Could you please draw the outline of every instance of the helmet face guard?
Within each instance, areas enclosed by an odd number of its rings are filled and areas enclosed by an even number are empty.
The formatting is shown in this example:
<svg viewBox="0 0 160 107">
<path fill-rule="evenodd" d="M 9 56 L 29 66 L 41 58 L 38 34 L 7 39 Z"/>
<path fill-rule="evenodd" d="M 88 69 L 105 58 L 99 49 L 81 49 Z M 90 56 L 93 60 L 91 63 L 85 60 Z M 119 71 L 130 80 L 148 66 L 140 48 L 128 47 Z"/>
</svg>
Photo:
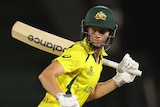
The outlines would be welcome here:
<svg viewBox="0 0 160 107">
<path fill-rule="evenodd" d="M 104 47 L 105 51 L 109 49 L 111 46 L 113 42 L 113 40 L 116 34 L 117 28 L 118 30 L 118 26 L 119 25 L 115 24 L 115 28 L 113 32 L 112 31 L 106 42 L 104 45 Z"/>
<path fill-rule="evenodd" d="M 116 32 L 118 28 L 118 26 L 119 25 L 115 24 L 115 29 L 114 30 L 110 30 L 110 34 L 107 39 L 105 43 L 103 44 L 104 48 L 105 51 L 109 49 L 111 46 L 113 42 L 113 38 L 115 38 Z M 91 44 L 93 46 L 92 42 L 89 40 L 89 36 L 90 36 L 88 33 L 87 28 L 88 27 L 84 25 L 84 21 L 86 20 L 82 20 L 81 23 L 81 40 L 82 40 L 86 37 L 87 38 L 87 42 Z"/>
</svg>

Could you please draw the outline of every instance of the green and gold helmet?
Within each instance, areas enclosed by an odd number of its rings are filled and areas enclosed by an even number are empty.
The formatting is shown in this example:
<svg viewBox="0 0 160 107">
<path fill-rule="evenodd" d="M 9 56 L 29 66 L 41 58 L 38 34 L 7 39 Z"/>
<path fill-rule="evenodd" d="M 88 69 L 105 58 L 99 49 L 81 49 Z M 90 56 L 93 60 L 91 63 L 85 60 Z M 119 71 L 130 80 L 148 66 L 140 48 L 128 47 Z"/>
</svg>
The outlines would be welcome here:
<svg viewBox="0 0 160 107">
<path fill-rule="evenodd" d="M 112 10 L 107 7 L 103 6 L 95 6 L 91 8 L 87 13 L 84 20 L 84 26 L 92 26 L 97 27 L 110 29 L 114 31 L 115 27 L 115 20 L 114 15 L 112 11 Z"/>
</svg>

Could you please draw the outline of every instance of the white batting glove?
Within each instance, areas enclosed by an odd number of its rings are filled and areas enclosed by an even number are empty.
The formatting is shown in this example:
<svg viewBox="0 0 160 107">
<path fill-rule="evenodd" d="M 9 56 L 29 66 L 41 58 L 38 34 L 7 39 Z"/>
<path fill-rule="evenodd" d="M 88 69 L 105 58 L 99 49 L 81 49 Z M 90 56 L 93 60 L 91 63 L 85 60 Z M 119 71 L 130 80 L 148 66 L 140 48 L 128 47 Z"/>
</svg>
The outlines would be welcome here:
<svg viewBox="0 0 160 107">
<path fill-rule="evenodd" d="M 139 67 L 139 63 L 132 59 L 129 54 L 126 54 L 123 58 L 119 65 L 117 69 L 117 71 L 121 73 L 125 71 L 131 74 L 136 74 L 137 71 Z"/>
<path fill-rule="evenodd" d="M 77 96 L 75 96 L 71 94 L 58 93 L 56 96 L 57 99 L 61 107 L 80 107 L 80 106 L 76 97 Z"/>
<path fill-rule="evenodd" d="M 115 81 L 118 87 L 120 87 L 125 84 L 128 83 L 129 83 L 133 82 L 136 76 L 137 75 L 134 75 L 124 71 L 124 72 L 121 73 L 117 72 L 116 74 L 113 78 Z"/>
</svg>

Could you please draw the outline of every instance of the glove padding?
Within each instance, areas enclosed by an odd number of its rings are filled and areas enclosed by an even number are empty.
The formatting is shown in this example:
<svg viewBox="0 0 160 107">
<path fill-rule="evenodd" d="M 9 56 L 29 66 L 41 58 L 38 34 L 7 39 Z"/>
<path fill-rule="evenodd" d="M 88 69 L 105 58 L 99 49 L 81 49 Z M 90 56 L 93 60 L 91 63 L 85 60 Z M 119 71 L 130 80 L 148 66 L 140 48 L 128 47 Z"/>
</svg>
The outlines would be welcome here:
<svg viewBox="0 0 160 107">
<path fill-rule="evenodd" d="M 134 75 L 124 71 L 124 72 L 121 73 L 117 72 L 115 76 L 113 78 L 115 81 L 118 87 L 120 87 L 125 84 L 128 83 L 133 82 L 136 76 L 137 75 Z"/>
<path fill-rule="evenodd" d="M 123 58 L 119 65 L 117 69 L 117 71 L 121 73 L 125 71 L 131 74 L 136 74 L 137 71 L 139 67 L 139 63 L 132 59 L 129 54 L 126 54 Z"/>
<path fill-rule="evenodd" d="M 71 94 L 58 93 L 56 96 L 57 99 L 61 107 L 80 107 L 77 99 L 76 96 L 75 96 Z"/>
</svg>

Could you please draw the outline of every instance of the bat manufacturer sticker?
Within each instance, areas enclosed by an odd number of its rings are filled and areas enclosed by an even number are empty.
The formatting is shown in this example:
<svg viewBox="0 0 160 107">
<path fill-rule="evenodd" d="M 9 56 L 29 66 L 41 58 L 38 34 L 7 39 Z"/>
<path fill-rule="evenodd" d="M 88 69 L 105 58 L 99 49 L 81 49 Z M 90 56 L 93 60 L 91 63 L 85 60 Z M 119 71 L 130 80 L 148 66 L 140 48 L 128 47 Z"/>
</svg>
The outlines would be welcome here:
<svg viewBox="0 0 160 107">
<path fill-rule="evenodd" d="M 37 37 L 35 37 L 32 35 L 28 35 L 28 40 L 33 41 L 35 43 L 39 44 L 48 48 L 50 48 L 54 51 L 57 50 L 55 51 L 60 51 L 64 52 L 65 49 L 67 49 L 62 47 L 62 46 L 51 43 L 52 42 L 44 41 L 44 40 Z"/>
</svg>

